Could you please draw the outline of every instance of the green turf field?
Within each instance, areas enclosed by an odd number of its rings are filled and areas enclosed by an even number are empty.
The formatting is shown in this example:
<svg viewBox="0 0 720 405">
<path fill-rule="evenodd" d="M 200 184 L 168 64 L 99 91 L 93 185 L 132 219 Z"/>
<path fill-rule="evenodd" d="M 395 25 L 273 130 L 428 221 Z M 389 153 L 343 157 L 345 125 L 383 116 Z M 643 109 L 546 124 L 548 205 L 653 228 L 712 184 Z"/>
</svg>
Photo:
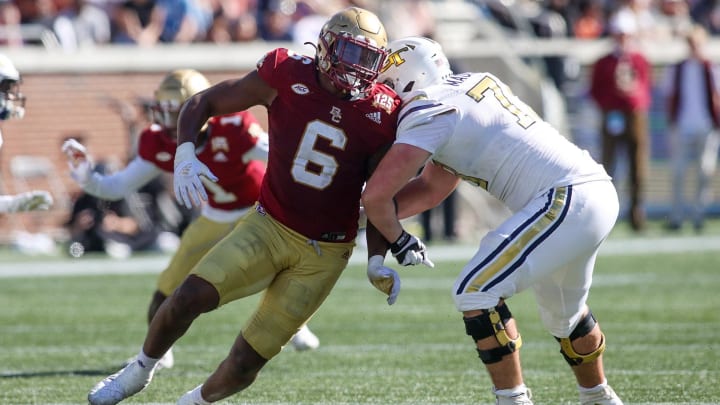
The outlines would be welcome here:
<svg viewBox="0 0 720 405">
<path fill-rule="evenodd" d="M 223 403 L 268 404 L 492 404 L 489 380 L 457 313 L 449 292 L 461 262 L 445 262 L 431 270 L 424 268 L 401 269 L 404 285 L 397 303 L 388 308 L 383 297 L 366 282 L 364 266 L 352 265 L 309 326 L 321 339 L 321 347 L 313 352 L 295 352 L 289 347 L 269 363 L 253 386 Z M 590 303 L 607 336 L 606 369 L 611 384 L 628 404 L 720 404 L 720 255 L 718 251 L 681 254 L 604 255 L 599 258 Z M 71 275 L 0 278 L 0 404 L 82 404 L 91 385 L 115 370 L 123 360 L 137 353 L 145 332 L 145 311 L 156 277 L 150 274 Z M 159 371 L 149 388 L 124 403 L 174 403 L 181 394 L 201 383 L 222 359 L 257 298 L 235 302 L 199 319 L 175 347 L 176 364 L 173 369 Z M 577 404 L 574 380 L 553 339 L 542 330 L 530 292 L 523 292 L 508 302 L 520 326 L 524 342 L 522 353 L 525 376 L 537 404 Z M 27 263 L 48 267 L 52 272 L 53 263 L 34 260 Z M 59 262 L 67 268 L 68 258 Z"/>
</svg>

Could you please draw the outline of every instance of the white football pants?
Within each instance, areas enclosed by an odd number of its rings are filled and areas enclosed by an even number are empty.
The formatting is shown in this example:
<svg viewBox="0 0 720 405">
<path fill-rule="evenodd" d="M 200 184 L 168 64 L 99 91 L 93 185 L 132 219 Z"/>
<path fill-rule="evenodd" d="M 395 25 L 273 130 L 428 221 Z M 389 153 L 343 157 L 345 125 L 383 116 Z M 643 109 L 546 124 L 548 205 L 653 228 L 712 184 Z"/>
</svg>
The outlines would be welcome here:
<svg viewBox="0 0 720 405">
<path fill-rule="evenodd" d="M 488 309 L 496 306 L 500 299 L 506 299 L 530 287 L 534 290 L 541 318 L 548 331 L 555 337 L 568 337 L 579 321 L 586 304 L 596 257 L 601 244 L 609 234 L 617 219 L 619 211 L 618 195 L 610 180 L 590 182 L 555 188 L 540 195 L 489 233 L 482 239 L 475 255 L 464 267 L 453 288 L 454 300 L 459 311 Z"/>
</svg>

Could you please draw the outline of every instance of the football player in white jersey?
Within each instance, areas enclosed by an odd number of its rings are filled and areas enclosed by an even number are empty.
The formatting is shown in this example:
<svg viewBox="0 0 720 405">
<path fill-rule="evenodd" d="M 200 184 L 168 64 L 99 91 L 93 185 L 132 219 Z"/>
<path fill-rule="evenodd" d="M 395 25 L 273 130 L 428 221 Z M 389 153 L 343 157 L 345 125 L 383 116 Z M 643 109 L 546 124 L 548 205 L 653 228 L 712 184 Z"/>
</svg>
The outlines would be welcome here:
<svg viewBox="0 0 720 405">
<path fill-rule="evenodd" d="M 24 114 L 25 97 L 20 91 L 20 74 L 10 59 L 5 55 L 0 54 L 0 121 L 3 121 L 14 118 L 21 119 Z M 0 195 L 0 214 L 6 213 L 26 211 L 45 210 L 49 209 L 53 202 L 52 197 L 49 192 L 42 190 L 34 190 L 14 195 Z M 1 131 L 0 134 L 0 148 L 3 142 Z"/>
<path fill-rule="evenodd" d="M 607 383 L 602 364 L 605 337 L 586 303 L 598 249 L 615 224 L 618 214 L 617 193 L 603 167 L 541 119 L 500 80 L 490 73 L 452 73 L 440 46 L 427 38 L 411 37 L 391 43 L 388 59 L 379 77 L 403 97 L 396 141 L 367 183 L 362 199 L 367 217 L 388 241 L 417 250 L 419 258 L 426 258 L 422 241 L 404 231 L 398 219 L 411 216 L 438 205 L 463 179 L 484 189 L 504 203 L 513 214 L 483 238 L 476 253 L 461 271 L 452 290 L 457 309 L 462 312 L 466 333 L 473 338 L 480 357 L 490 375 L 498 404 L 532 404 L 530 391 L 523 381 L 519 353 L 521 342 L 519 331 L 505 300 L 529 287 L 534 292 L 543 324 L 559 343 L 563 355 L 576 376 L 581 404 L 619 405 L 623 403 Z M 370 259 L 382 263 L 384 251 Z M 406 261 L 400 264 L 417 264 L 420 260 Z"/>
</svg>

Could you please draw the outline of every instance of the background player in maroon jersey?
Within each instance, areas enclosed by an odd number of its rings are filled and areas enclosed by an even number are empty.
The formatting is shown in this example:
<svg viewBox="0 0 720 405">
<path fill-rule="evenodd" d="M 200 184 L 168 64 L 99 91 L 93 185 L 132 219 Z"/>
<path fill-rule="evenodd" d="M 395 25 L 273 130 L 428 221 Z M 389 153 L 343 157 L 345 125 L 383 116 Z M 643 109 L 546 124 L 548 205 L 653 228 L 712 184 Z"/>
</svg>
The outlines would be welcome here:
<svg viewBox="0 0 720 405">
<path fill-rule="evenodd" d="M 219 176 L 216 182 L 205 181 L 204 185 L 208 192 L 208 203 L 203 205 L 200 216 L 190 224 L 183 234 L 179 247 L 167 267 L 159 276 L 157 286 L 148 309 L 148 323 L 153 318 L 160 305 L 182 282 L 192 268 L 209 249 L 230 232 L 239 219 L 257 200 L 267 158 L 267 134 L 248 110 L 211 118 L 200 132 L 196 152 L 198 159 L 206 163 Z M 119 200 L 139 189 L 164 172 L 173 173 L 173 161 L 176 147 L 177 117 L 180 106 L 189 96 L 210 87 L 209 81 L 198 71 L 187 69 L 171 71 L 162 81 L 156 90 L 152 107 L 153 123 L 142 131 L 138 139 L 137 156 L 123 169 L 110 175 L 103 175 L 93 171 L 93 164 L 84 146 L 73 139 L 66 141 L 62 148 L 68 158 L 72 176 L 87 193 L 106 200 Z M 317 338 L 306 328 L 293 337 L 293 346 L 300 350 L 316 348 L 319 343 Z M 172 350 L 168 350 L 157 366 L 168 368 L 174 365 Z"/>
<path fill-rule="evenodd" d="M 315 58 L 298 55 L 284 48 L 272 50 L 257 64 L 257 68 L 242 78 L 224 81 L 188 99 L 180 112 L 174 178 L 176 197 L 188 206 L 200 204 L 205 195 L 202 178 L 217 179 L 209 167 L 198 161 L 194 153 L 196 134 L 207 118 L 262 105 L 268 109 L 270 148 L 267 169 L 256 206 L 241 218 L 237 226 L 200 260 L 182 284 L 158 311 L 151 324 L 138 360 L 97 384 L 87 396 L 92 404 L 114 404 L 142 390 L 151 380 L 158 360 L 188 329 L 196 317 L 234 300 L 264 291 L 263 298 L 235 341 L 229 354 L 205 382 L 180 398 L 178 404 L 206 404 L 223 399 L 250 386 L 260 370 L 312 316 L 327 296 L 346 266 L 354 248 L 358 225 L 360 195 L 374 160 L 393 142 L 400 100 L 392 90 L 374 82 L 385 58 L 387 41 L 384 26 L 374 14 L 359 8 L 348 8 L 332 16 L 321 30 Z"/>
</svg>

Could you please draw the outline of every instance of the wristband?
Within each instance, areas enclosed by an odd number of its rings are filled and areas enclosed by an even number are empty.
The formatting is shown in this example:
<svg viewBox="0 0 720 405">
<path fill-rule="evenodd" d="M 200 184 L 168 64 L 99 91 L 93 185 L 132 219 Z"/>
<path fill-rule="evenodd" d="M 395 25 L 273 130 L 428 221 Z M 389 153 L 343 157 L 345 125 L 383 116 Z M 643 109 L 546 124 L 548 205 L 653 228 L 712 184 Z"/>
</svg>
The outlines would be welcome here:
<svg viewBox="0 0 720 405">
<path fill-rule="evenodd" d="M 404 230 L 403 230 L 401 234 L 397 239 L 395 242 L 391 243 L 391 251 L 396 252 L 400 250 L 404 244 L 408 242 L 408 241 L 411 237 L 411 235 Z"/>
<path fill-rule="evenodd" d="M 193 142 L 188 142 L 183 143 L 178 146 L 175 152 L 175 165 L 179 164 L 178 163 L 186 161 L 196 157 L 195 154 L 195 146 Z"/>
</svg>

